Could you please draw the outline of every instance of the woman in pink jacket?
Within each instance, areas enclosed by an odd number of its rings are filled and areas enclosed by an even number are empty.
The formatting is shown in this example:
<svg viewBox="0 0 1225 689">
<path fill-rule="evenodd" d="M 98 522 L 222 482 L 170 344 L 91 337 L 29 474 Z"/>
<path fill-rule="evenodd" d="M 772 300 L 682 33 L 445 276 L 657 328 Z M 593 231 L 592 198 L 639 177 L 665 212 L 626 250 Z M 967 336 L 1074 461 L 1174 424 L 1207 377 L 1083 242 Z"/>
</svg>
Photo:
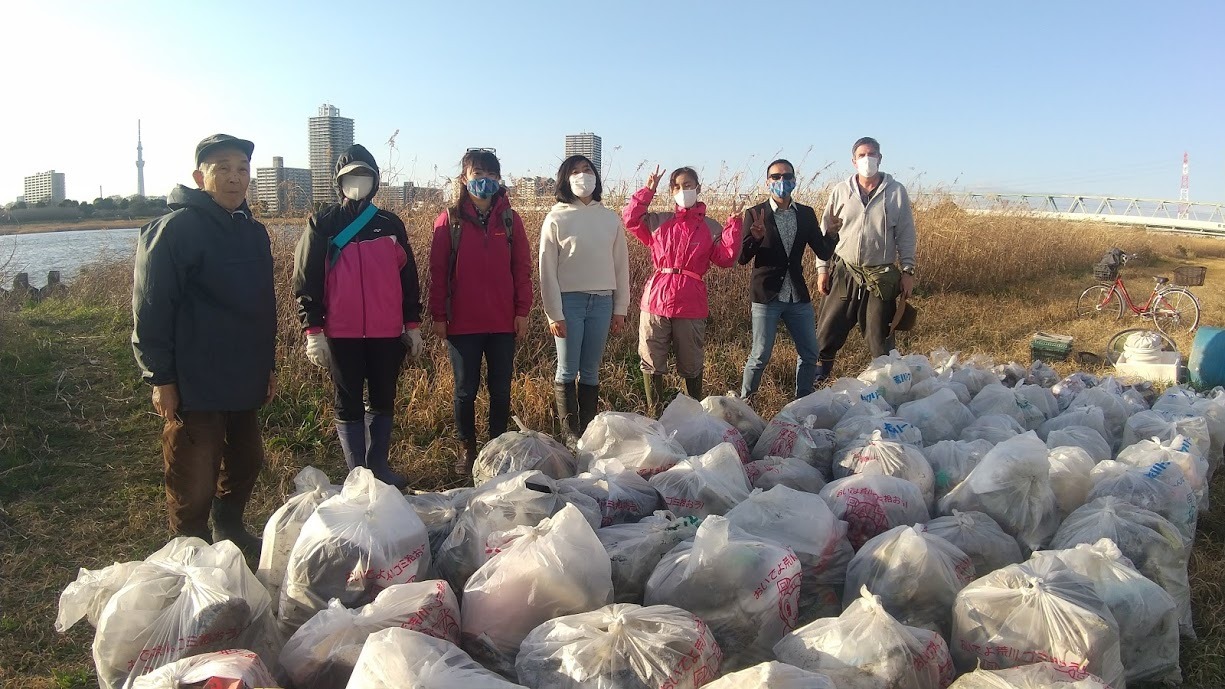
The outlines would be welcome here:
<svg viewBox="0 0 1225 689">
<path fill-rule="evenodd" d="M 644 187 L 633 195 L 623 214 L 626 229 L 650 249 L 654 271 L 646 281 L 640 305 L 640 353 L 647 404 L 651 415 L 659 415 L 669 351 L 675 352 L 677 373 L 684 378 L 687 395 L 702 400 L 705 330 L 709 312 L 707 291 L 703 277 L 712 264 L 728 269 L 735 264 L 739 250 L 738 228 L 731 224 L 725 231 L 717 221 L 706 217 L 706 205 L 696 199 L 701 189 L 696 171 L 688 167 L 677 168 L 670 176 L 670 188 L 675 204 L 674 212 L 656 213 L 648 211 L 664 172 L 657 166 Z"/>
</svg>

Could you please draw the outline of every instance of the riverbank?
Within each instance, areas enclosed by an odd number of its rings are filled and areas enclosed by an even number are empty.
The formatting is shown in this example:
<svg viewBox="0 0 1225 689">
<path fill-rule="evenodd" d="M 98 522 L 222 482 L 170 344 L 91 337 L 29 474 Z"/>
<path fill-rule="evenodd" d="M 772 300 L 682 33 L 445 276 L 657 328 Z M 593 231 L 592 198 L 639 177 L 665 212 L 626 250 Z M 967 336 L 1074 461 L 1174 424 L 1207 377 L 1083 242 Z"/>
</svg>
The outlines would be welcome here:
<svg viewBox="0 0 1225 689">
<path fill-rule="evenodd" d="M 56 221 L 15 224 L 0 224 L 0 236 L 25 234 L 63 232 L 70 231 L 89 231 L 109 229 L 120 229 L 137 228 L 153 220 L 155 217 L 120 218 L 114 219 L 82 220 L 74 222 Z"/>
</svg>

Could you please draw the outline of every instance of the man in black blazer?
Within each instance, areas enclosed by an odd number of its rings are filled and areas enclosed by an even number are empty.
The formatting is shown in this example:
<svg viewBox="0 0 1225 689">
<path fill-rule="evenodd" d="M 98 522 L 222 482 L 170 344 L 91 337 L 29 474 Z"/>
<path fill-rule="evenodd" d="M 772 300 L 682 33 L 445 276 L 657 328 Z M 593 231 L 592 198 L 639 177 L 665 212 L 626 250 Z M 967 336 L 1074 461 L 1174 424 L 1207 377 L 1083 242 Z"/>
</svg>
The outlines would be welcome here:
<svg viewBox="0 0 1225 689">
<path fill-rule="evenodd" d="M 828 236 L 821 230 L 814 208 L 793 201 L 791 197 L 796 185 L 794 166 L 785 159 L 772 161 L 767 170 L 767 182 L 770 192 L 769 200 L 745 210 L 743 224 L 742 249 L 739 259 L 741 266 L 753 261 L 751 281 L 752 317 L 752 349 L 744 367 L 741 398 L 749 399 L 757 392 L 764 369 L 771 357 L 779 320 L 783 322 L 796 346 L 798 357 L 795 387 L 796 399 L 812 393 L 817 372 L 819 347 L 815 327 L 815 313 L 809 290 L 803 275 L 804 246 L 810 247 L 821 262 L 828 260 L 838 239 L 836 233 Z"/>
</svg>

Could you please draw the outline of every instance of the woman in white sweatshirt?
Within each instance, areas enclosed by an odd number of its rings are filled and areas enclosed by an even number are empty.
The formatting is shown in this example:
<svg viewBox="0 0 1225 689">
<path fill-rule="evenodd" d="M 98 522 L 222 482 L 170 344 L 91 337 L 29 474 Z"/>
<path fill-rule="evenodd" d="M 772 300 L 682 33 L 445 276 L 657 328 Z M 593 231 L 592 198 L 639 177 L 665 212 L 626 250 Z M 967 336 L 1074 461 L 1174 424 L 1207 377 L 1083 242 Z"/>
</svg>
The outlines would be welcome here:
<svg viewBox="0 0 1225 689">
<path fill-rule="evenodd" d="M 587 157 L 576 154 L 563 161 L 557 174 L 556 203 L 543 222 L 540 245 L 540 279 L 543 304 L 556 345 L 558 358 L 555 380 L 555 398 L 558 416 L 570 437 L 579 438 L 596 413 L 599 392 L 598 373 L 608 335 L 620 333 L 624 327 L 629 298 L 628 250 L 620 215 L 600 204 L 602 188 L 599 172 Z"/>
</svg>

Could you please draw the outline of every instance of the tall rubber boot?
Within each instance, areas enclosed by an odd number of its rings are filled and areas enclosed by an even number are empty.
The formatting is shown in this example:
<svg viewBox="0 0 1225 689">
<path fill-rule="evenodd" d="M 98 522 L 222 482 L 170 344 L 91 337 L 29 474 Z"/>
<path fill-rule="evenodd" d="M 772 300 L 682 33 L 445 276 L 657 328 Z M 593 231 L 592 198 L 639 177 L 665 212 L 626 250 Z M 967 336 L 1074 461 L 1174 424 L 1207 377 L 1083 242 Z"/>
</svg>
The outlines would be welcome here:
<svg viewBox="0 0 1225 689">
<path fill-rule="evenodd" d="M 566 383 L 554 382 L 555 402 L 557 416 L 567 436 L 568 441 L 573 444 L 581 434 L 579 418 L 579 410 L 578 393 L 574 382 Z"/>
<path fill-rule="evenodd" d="M 579 416 L 579 434 L 580 438 L 597 413 L 599 401 L 599 386 L 579 383 L 577 387 L 578 412 Z"/>
<path fill-rule="evenodd" d="M 645 398 L 647 406 L 647 415 L 653 418 L 658 418 L 662 411 L 661 407 L 664 393 L 664 374 L 648 374 L 644 376 L 644 386 Z"/>
<path fill-rule="evenodd" d="M 365 459 L 365 463 L 379 480 L 393 486 L 399 490 L 403 490 L 408 484 L 407 478 L 391 470 L 389 466 L 389 452 L 393 421 L 391 416 L 366 413 L 366 424 L 368 431 L 368 441 Z"/>
<path fill-rule="evenodd" d="M 693 399 L 700 401 L 704 398 L 703 393 L 703 375 L 696 376 L 684 379 L 686 391 L 686 394 Z"/>
<path fill-rule="evenodd" d="M 262 539 L 248 532 L 243 523 L 243 516 L 245 509 L 245 501 L 240 502 L 230 498 L 225 499 L 214 499 L 211 512 L 212 520 L 212 543 L 218 543 L 224 540 L 230 540 L 235 544 L 248 560 L 259 560 L 262 547 Z"/>
<path fill-rule="evenodd" d="M 339 441 L 343 452 L 346 465 L 350 472 L 355 468 L 361 466 L 366 466 L 367 446 L 367 431 L 365 422 L 361 420 L 353 421 L 343 421 L 337 420 L 335 424 Z"/>
</svg>

